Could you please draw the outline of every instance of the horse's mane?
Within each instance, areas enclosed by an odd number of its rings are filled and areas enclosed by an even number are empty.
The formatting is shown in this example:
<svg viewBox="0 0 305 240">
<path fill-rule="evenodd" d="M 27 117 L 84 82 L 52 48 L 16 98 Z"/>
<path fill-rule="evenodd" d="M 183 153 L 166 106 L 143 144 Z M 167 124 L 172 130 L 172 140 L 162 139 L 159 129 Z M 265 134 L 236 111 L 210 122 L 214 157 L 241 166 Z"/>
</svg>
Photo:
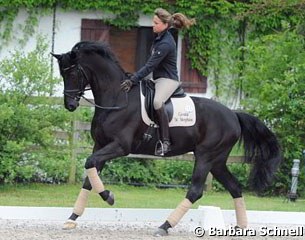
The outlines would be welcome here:
<svg viewBox="0 0 305 240">
<path fill-rule="evenodd" d="M 104 58 L 108 59 L 118 65 L 119 68 L 125 73 L 124 69 L 121 66 L 118 60 L 108 44 L 104 42 L 85 41 L 81 41 L 74 45 L 74 46 L 71 51 L 74 52 L 80 51 L 84 51 L 90 53 L 95 53 L 99 55 Z"/>
</svg>

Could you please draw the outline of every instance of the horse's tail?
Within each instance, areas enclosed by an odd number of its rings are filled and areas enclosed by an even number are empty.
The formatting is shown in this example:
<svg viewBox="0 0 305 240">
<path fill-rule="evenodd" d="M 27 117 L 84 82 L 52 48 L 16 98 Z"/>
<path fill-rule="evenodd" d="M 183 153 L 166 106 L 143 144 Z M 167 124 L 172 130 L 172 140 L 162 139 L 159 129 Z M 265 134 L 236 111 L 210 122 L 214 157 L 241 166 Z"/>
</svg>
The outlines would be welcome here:
<svg viewBox="0 0 305 240">
<path fill-rule="evenodd" d="M 259 192 L 263 191 L 266 187 L 270 185 L 272 181 L 276 171 L 280 164 L 282 157 L 280 152 L 280 148 L 279 143 L 276 137 L 273 132 L 268 129 L 265 124 L 255 117 L 245 113 L 240 112 L 236 112 L 238 118 L 240 123 L 241 129 L 241 133 L 240 142 L 243 142 L 244 146 L 245 156 L 245 162 L 253 164 L 250 174 L 250 186 L 255 192 Z"/>
</svg>

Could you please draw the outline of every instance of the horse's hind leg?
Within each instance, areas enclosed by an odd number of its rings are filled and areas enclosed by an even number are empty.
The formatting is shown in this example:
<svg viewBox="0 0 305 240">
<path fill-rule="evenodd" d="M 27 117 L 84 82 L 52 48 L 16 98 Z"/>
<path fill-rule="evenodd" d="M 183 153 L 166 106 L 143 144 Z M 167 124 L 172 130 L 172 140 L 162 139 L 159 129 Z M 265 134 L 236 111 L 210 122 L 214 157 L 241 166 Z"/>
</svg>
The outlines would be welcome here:
<svg viewBox="0 0 305 240">
<path fill-rule="evenodd" d="M 168 229 L 176 226 L 181 219 L 192 206 L 192 204 L 202 197 L 203 193 L 204 185 L 206 178 L 212 166 L 210 162 L 205 160 L 209 159 L 206 154 L 202 154 L 201 156 L 197 156 L 195 153 L 196 158 L 190 187 L 187 193 L 186 197 L 176 208 L 170 215 L 167 219 L 164 224 L 162 224 L 154 234 L 156 236 L 164 236 L 168 234 Z"/>
<path fill-rule="evenodd" d="M 225 162 L 224 162 L 219 165 L 214 166 L 211 170 L 211 172 L 216 180 L 220 182 L 224 187 L 225 189 L 229 191 L 233 199 L 234 203 L 235 210 L 237 223 L 237 227 L 244 228 L 246 228 L 248 223 L 247 219 L 246 208 L 245 204 L 244 199 L 242 196 L 242 189 L 240 184 L 237 179 L 233 176 L 225 164 Z"/>
</svg>

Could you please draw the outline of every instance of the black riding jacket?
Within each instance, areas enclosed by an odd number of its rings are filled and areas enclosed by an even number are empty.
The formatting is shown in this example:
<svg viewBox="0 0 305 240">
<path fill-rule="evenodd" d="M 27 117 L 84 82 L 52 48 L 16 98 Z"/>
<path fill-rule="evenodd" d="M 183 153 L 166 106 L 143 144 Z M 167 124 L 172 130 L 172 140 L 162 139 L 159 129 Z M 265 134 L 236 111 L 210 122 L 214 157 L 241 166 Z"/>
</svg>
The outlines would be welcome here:
<svg viewBox="0 0 305 240">
<path fill-rule="evenodd" d="M 163 78 L 167 78 L 175 80 L 178 80 L 177 59 L 176 43 L 173 37 L 169 31 L 165 29 L 165 31 L 159 34 L 154 40 L 151 50 L 151 56 L 143 67 L 138 71 L 134 75 L 133 80 L 138 81 L 142 79 L 152 72 L 153 74 L 153 79 Z"/>
</svg>

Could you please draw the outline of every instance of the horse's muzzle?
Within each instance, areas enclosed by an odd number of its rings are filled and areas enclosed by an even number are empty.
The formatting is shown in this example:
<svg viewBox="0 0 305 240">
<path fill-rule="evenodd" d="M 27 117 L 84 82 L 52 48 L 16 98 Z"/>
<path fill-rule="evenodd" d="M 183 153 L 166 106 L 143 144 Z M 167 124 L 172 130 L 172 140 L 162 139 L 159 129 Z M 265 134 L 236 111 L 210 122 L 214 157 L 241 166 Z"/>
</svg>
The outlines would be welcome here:
<svg viewBox="0 0 305 240">
<path fill-rule="evenodd" d="M 79 105 L 79 102 L 73 99 L 68 99 L 70 100 L 65 100 L 65 107 L 68 111 L 72 112 L 76 110 Z"/>
</svg>

